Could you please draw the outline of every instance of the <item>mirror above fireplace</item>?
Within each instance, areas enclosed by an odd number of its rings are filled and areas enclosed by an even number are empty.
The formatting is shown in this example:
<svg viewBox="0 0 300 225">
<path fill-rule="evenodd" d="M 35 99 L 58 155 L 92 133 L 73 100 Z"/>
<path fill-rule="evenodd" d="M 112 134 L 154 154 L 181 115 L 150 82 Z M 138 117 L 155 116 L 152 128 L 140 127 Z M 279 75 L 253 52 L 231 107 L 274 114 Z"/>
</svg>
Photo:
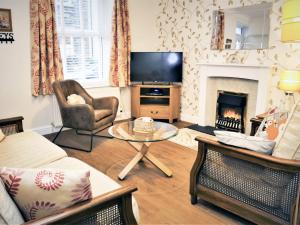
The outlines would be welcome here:
<svg viewBox="0 0 300 225">
<path fill-rule="evenodd" d="M 264 49 L 268 48 L 269 43 L 270 15 L 272 4 L 270 3 L 263 3 L 263 4 L 247 6 L 242 7 L 219 10 L 213 12 L 213 28 L 211 44 L 211 50 L 233 49 L 237 50 L 248 49 Z"/>
</svg>

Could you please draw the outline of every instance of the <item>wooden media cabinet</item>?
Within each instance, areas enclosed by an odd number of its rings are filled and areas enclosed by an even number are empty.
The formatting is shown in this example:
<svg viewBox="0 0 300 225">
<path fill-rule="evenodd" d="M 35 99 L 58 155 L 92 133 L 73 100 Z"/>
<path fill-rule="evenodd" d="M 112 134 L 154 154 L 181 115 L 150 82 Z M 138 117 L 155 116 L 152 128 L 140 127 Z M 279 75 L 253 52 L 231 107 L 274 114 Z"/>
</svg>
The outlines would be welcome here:
<svg viewBox="0 0 300 225">
<path fill-rule="evenodd" d="M 173 123 L 173 119 L 179 119 L 180 109 L 180 95 L 181 85 L 148 85 L 136 84 L 131 86 L 131 111 L 132 117 L 136 118 L 145 116 L 150 117 L 154 119 L 168 119 L 169 123 Z"/>
</svg>

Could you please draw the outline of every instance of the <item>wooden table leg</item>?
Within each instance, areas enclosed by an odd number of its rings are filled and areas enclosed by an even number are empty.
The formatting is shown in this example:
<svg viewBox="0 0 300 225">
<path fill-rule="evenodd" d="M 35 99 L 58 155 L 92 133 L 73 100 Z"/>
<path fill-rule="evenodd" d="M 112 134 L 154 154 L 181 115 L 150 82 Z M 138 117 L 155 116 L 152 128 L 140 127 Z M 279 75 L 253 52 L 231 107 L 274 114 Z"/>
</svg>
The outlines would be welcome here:
<svg viewBox="0 0 300 225">
<path fill-rule="evenodd" d="M 123 180 L 125 177 L 133 168 L 144 156 L 142 153 L 138 152 L 136 155 L 127 165 L 120 173 L 118 176 L 120 180 Z"/>
<path fill-rule="evenodd" d="M 135 165 L 145 157 L 154 165 L 169 177 L 173 176 L 172 175 L 172 171 L 169 169 L 155 157 L 150 153 L 148 151 L 151 144 L 150 142 L 146 142 L 142 143 L 138 142 L 132 142 L 128 141 L 129 144 L 133 146 L 136 151 L 138 152 L 136 155 L 121 172 L 118 176 L 120 180 L 123 180 L 126 176 L 133 168 Z M 129 138 L 131 136 L 122 129 L 121 128 L 117 131 L 125 137 Z M 155 134 L 158 134 L 163 131 L 158 130 Z"/>
<path fill-rule="evenodd" d="M 173 176 L 172 175 L 172 171 L 168 168 L 155 157 L 150 153 L 148 153 L 150 152 L 146 153 L 145 157 L 154 165 L 158 168 L 169 177 Z"/>
</svg>

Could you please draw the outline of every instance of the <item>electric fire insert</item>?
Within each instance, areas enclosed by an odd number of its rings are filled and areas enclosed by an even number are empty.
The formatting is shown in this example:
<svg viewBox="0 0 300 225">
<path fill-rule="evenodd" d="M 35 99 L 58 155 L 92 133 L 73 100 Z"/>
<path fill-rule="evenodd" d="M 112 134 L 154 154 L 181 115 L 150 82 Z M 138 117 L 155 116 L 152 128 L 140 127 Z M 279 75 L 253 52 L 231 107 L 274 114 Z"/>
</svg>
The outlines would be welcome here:
<svg viewBox="0 0 300 225">
<path fill-rule="evenodd" d="M 219 94 L 217 102 L 217 109 L 215 127 L 219 129 L 244 133 L 245 131 L 245 110 L 247 102 L 247 94 L 241 93 L 236 93 L 223 91 L 219 91 Z"/>
</svg>

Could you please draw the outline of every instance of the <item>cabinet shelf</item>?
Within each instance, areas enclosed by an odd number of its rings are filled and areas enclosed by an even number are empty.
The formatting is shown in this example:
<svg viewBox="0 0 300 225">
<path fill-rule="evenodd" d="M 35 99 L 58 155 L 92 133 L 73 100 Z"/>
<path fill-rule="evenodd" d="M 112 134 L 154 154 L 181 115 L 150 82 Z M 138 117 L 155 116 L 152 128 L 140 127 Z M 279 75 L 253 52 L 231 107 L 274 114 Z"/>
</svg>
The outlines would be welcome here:
<svg viewBox="0 0 300 225">
<path fill-rule="evenodd" d="M 170 98 L 170 96 L 166 96 L 156 95 L 157 96 L 153 95 L 141 95 L 140 98 Z"/>
<path fill-rule="evenodd" d="M 131 107 L 132 117 L 136 118 L 144 116 L 152 117 L 154 119 L 168 119 L 171 124 L 174 119 L 179 119 L 180 105 L 180 93 L 181 87 L 178 85 L 136 85 L 131 85 Z M 158 91 L 162 95 L 151 95 L 148 93 L 152 93 L 153 90 Z"/>
</svg>

